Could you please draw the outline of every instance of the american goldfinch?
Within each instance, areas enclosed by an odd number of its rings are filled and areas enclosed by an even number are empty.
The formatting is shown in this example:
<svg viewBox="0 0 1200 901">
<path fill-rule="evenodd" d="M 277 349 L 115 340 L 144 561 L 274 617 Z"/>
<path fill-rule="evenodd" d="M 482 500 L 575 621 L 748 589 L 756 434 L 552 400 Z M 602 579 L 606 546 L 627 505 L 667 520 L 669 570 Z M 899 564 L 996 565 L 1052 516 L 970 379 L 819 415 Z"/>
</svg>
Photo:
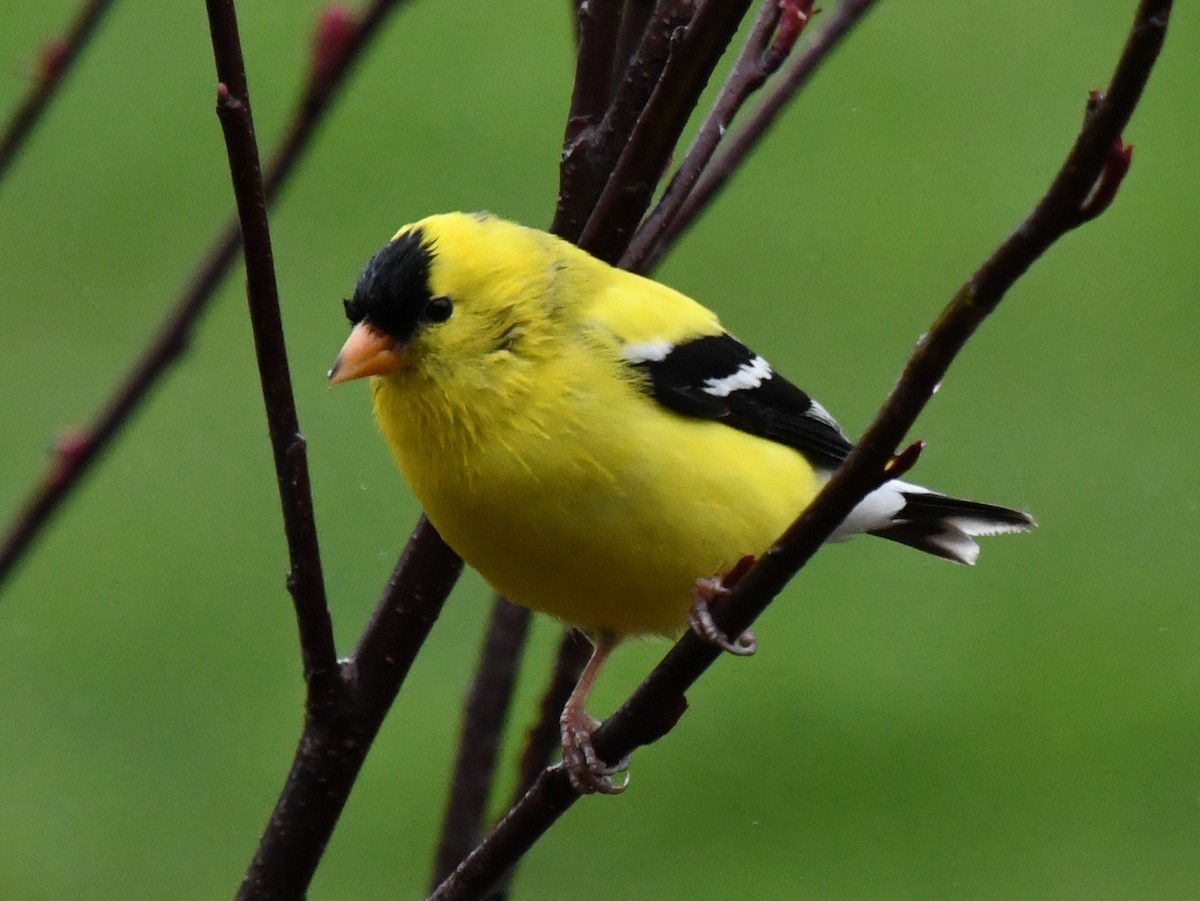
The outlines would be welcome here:
<svg viewBox="0 0 1200 901">
<path fill-rule="evenodd" d="M 586 696 L 614 645 L 632 634 L 679 635 L 691 623 L 715 641 L 696 588 L 763 553 L 810 502 L 853 445 L 827 411 L 724 330 L 715 315 L 697 302 L 659 283 L 613 267 L 553 236 L 484 214 L 449 213 L 405 226 L 367 263 L 344 310 L 354 327 L 328 376 L 332 384 L 370 376 L 375 417 L 402 473 L 442 537 L 502 595 L 587 633 L 596 649 L 562 715 L 564 759 L 578 789 L 619 791 L 589 742 L 596 723 L 586 713 Z M 973 536 L 1029 530 L 1035 523 L 1026 513 L 946 496 L 895 480 L 868 495 L 832 536 L 835 541 L 863 531 L 969 565 L 979 554 Z"/>
</svg>

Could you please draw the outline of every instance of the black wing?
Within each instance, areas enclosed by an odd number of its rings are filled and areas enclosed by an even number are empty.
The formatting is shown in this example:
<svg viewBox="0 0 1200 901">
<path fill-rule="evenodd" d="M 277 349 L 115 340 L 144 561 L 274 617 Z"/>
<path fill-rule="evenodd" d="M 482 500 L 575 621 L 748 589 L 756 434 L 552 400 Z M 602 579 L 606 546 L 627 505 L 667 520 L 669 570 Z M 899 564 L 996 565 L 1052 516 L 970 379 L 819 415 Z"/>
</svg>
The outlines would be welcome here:
<svg viewBox="0 0 1200 901">
<path fill-rule="evenodd" d="M 767 361 L 727 334 L 702 337 L 673 347 L 665 344 L 627 347 L 626 356 L 629 363 L 646 374 L 645 389 L 655 400 L 676 413 L 697 418 L 720 421 L 736 429 L 792 447 L 822 468 L 837 468 L 853 448 L 850 441 L 826 411 L 809 396 L 772 370 Z"/>
</svg>

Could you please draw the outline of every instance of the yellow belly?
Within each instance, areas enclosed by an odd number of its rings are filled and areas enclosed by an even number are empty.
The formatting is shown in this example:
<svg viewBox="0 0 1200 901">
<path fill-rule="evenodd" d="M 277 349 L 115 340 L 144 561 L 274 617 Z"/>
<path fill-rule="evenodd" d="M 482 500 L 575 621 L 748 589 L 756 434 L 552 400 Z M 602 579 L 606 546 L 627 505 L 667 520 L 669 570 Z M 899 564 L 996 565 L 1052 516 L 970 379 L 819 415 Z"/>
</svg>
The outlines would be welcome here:
<svg viewBox="0 0 1200 901">
<path fill-rule="evenodd" d="M 678 634 L 686 625 L 695 580 L 726 572 L 745 555 L 760 556 L 812 499 L 819 486 L 811 465 L 794 450 L 721 425 L 668 413 L 630 387 L 625 397 L 579 398 L 541 414 L 530 410 L 473 428 L 463 440 L 447 441 L 445 423 L 433 425 L 401 393 L 376 385 L 376 414 L 403 473 L 443 538 L 499 592 L 518 604 L 545 612 L 573 626 L 622 636 L 639 633 Z"/>
</svg>

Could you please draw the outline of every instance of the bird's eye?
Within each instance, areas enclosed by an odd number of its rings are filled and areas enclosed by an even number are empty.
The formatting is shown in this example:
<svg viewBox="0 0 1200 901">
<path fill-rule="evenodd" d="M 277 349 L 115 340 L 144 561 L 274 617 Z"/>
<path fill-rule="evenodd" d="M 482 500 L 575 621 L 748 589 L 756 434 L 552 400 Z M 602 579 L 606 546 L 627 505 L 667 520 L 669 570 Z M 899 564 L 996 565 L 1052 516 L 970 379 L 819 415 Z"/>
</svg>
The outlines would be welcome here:
<svg viewBox="0 0 1200 901">
<path fill-rule="evenodd" d="M 453 303 L 451 299 L 443 296 L 431 298 L 426 304 L 423 313 L 423 317 L 428 323 L 439 324 L 448 320 L 453 312 Z"/>
</svg>

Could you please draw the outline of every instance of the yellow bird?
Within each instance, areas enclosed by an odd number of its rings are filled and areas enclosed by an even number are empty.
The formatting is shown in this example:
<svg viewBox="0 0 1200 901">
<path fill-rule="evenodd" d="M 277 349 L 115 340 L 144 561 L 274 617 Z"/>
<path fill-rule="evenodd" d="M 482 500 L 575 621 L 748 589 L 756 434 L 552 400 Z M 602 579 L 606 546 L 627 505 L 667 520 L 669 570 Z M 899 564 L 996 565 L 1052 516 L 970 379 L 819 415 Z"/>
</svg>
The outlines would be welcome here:
<svg viewBox="0 0 1200 901">
<path fill-rule="evenodd" d="M 587 694 L 614 645 L 634 634 L 677 636 L 690 625 L 728 649 L 746 652 L 751 646 L 724 641 L 704 614 L 705 582 L 764 552 L 812 499 L 853 446 L 827 411 L 724 330 L 713 312 L 663 284 L 614 268 L 555 236 L 484 214 L 449 213 L 405 226 L 367 263 L 345 308 L 353 328 L 328 377 L 335 384 L 370 375 L 375 417 L 405 478 L 443 539 L 505 597 L 581 629 L 594 643 L 595 652 L 562 714 L 564 758 L 576 788 L 586 791 L 620 791 L 590 745 L 596 723 L 586 712 Z M 833 535 L 833 540 L 866 531 L 963 564 L 974 563 L 979 549 L 972 536 L 1029 530 L 1035 522 L 1025 513 L 947 496 L 895 480 L 867 496 Z"/>
</svg>

